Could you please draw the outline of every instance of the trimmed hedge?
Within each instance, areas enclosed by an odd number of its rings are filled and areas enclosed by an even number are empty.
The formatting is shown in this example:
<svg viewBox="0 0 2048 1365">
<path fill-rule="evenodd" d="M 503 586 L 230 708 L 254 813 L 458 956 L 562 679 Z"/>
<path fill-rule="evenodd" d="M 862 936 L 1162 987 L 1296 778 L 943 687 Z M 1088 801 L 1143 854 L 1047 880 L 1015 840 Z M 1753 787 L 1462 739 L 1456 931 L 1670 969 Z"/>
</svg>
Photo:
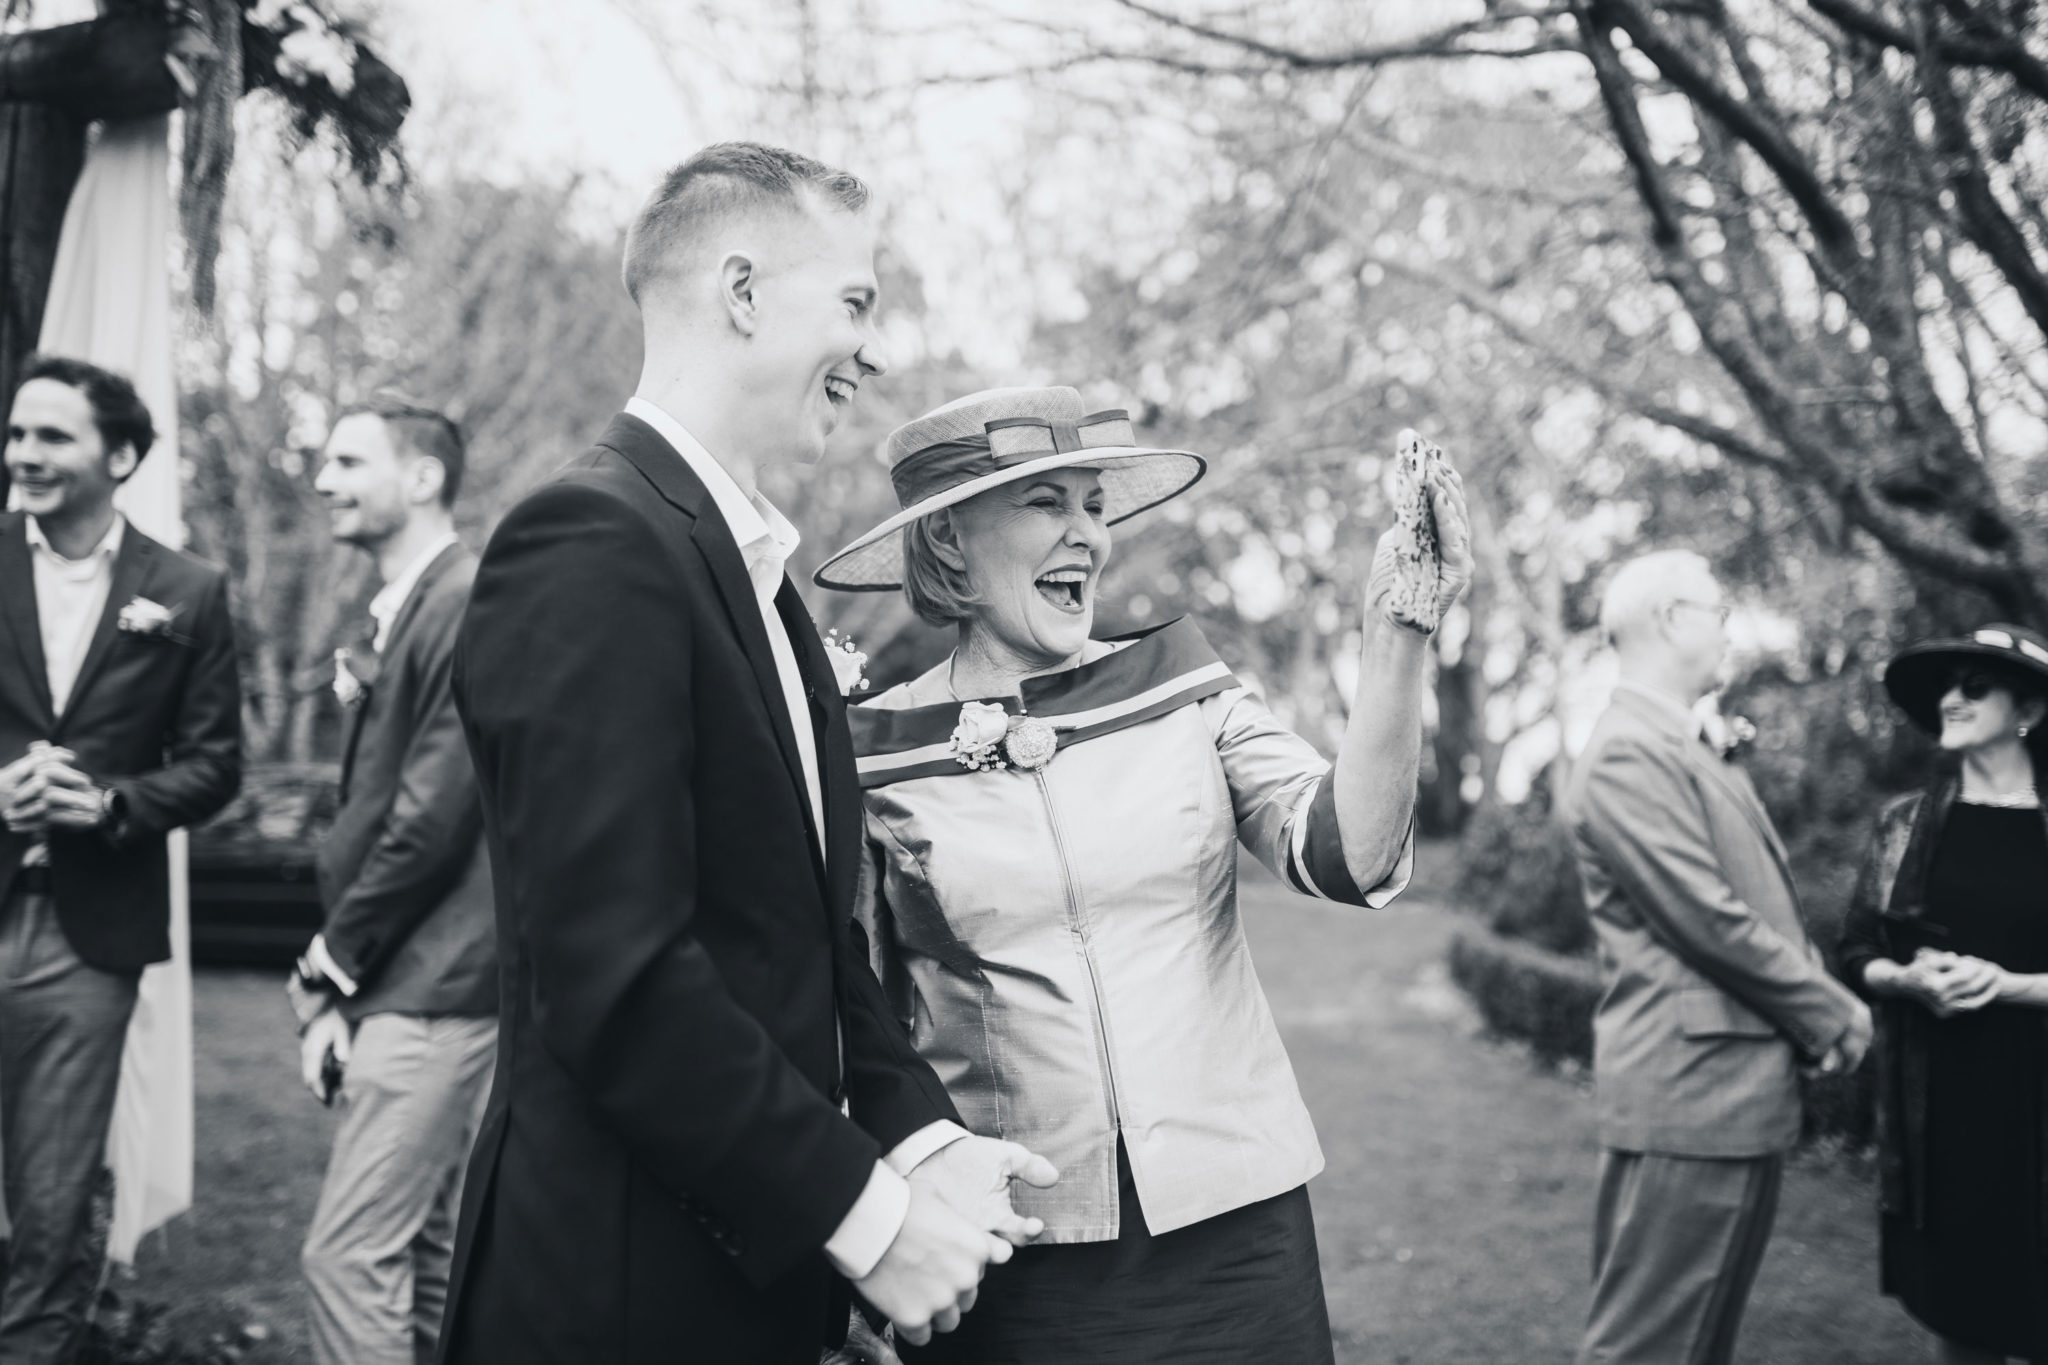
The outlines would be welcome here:
<svg viewBox="0 0 2048 1365">
<path fill-rule="evenodd" d="M 1475 1001 L 1488 1027 L 1498 1034 L 1526 1041 L 1546 1063 L 1571 1061 L 1590 1066 L 1593 1048 L 1592 1020 L 1602 989 L 1597 967 L 1588 959 L 1559 954 L 1527 942 L 1506 938 L 1475 925 L 1461 925 L 1454 931 L 1449 954 L 1449 970 L 1454 981 Z"/>
</svg>

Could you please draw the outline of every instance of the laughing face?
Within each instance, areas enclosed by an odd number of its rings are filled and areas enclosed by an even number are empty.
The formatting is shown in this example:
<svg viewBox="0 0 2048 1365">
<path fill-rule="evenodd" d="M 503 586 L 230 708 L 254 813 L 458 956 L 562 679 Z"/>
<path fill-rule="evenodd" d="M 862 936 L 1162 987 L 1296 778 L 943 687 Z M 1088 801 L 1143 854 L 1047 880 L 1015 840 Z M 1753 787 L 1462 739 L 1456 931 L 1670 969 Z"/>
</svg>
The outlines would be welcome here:
<svg viewBox="0 0 2048 1365">
<path fill-rule="evenodd" d="M 949 509 L 954 538 L 977 604 L 972 627 L 1005 653 L 1040 670 L 1077 660 L 1090 636 L 1099 581 L 1111 549 L 1111 533 L 1102 518 L 1104 499 L 1097 470 L 1068 467 L 997 487 Z"/>
<path fill-rule="evenodd" d="M 2015 741 L 2020 725 L 2037 726 L 2042 723 L 2043 704 L 2039 698 L 2020 699 L 2007 680 L 1984 668 L 1963 667 L 1951 680 L 1938 703 L 1941 723 L 1940 748 L 1951 752 L 1966 753 Z"/>
<path fill-rule="evenodd" d="M 21 507 L 44 524 L 78 518 L 87 522 L 111 503 L 116 489 L 137 463 L 132 445 L 108 451 L 85 393 L 54 378 L 38 378 L 20 386 L 9 419 L 5 459 L 10 479 L 19 493 Z"/>
<path fill-rule="evenodd" d="M 843 420 L 863 380 L 883 374 L 887 368 L 875 324 L 877 285 L 874 264 L 875 229 L 869 215 L 813 204 L 774 238 L 773 250 L 763 253 L 750 287 L 756 314 L 749 344 L 749 393 L 764 421 L 776 428 L 763 432 L 769 458 L 811 464 L 822 457 L 827 439 Z"/>
</svg>

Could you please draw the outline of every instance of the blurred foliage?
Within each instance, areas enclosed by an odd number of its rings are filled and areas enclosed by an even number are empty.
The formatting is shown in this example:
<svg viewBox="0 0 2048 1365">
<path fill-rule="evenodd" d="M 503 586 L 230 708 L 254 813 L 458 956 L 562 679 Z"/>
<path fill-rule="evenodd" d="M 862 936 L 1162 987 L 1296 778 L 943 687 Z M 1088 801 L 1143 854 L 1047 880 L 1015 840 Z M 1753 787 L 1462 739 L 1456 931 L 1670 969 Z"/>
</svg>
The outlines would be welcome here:
<svg viewBox="0 0 2048 1365">
<path fill-rule="evenodd" d="M 1498 1035 L 1526 1042 L 1540 1059 L 1550 1064 L 1591 1065 L 1593 1049 L 1592 1019 L 1602 988 L 1597 968 L 1582 959 L 1553 953 L 1520 940 L 1505 938 L 1471 927 L 1460 927 L 1453 936 L 1448 961 L 1451 978 L 1474 1000 L 1488 1028 Z"/>
</svg>

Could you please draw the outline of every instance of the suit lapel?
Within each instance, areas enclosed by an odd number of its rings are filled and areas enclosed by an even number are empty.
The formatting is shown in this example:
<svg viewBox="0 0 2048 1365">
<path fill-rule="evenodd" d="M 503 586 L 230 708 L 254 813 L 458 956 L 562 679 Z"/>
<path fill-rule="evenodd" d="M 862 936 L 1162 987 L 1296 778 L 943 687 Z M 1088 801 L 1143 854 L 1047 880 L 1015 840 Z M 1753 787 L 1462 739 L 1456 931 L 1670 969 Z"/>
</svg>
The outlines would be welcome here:
<svg viewBox="0 0 2048 1365">
<path fill-rule="evenodd" d="M 156 551 L 156 544 L 130 524 L 124 530 L 105 604 L 66 705 L 66 716 L 75 714 L 105 661 L 117 633 L 120 612 L 128 602 L 146 590 Z"/>
<path fill-rule="evenodd" d="M 1753 786 L 1741 771 L 1711 752 L 1703 743 L 1694 738 L 1683 741 L 1694 767 L 1703 772 L 1736 802 L 1766 843 L 1790 884 L 1791 872 L 1788 854 Z"/>
<path fill-rule="evenodd" d="M 843 697 L 814 623 L 793 583 L 786 576 L 775 600 L 804 678 L 809 716 L 814 731 L 825 826 L 823 845 L 829 905 L 833 910 L 851 910 L 862 829 L 860 789 Z"/>
<path fill-rule="evenodd" d="M 26 533 L 26 516 L 17 513 L 0 536 L 0 609 L 20 661 L 22 684 L 47 730 L 55 725 L 55 714 L 49 689 L 47 663 L 42 644 L 34 584 L 34 571 Z"/>
<path fill-rule="evenodd" d="M 615 450 L 634 465 L 664 499 L 692 517 L 691 540 L 707 567 L 765 704 L 786 772 L 798 792 L 808 824 L 810 803 L 797 744 L 760 607 L 736 541 L 707 490 L 683 458 L 653 428 L 630 415 L 616 417 L 601 443 Z"/>
</svg>

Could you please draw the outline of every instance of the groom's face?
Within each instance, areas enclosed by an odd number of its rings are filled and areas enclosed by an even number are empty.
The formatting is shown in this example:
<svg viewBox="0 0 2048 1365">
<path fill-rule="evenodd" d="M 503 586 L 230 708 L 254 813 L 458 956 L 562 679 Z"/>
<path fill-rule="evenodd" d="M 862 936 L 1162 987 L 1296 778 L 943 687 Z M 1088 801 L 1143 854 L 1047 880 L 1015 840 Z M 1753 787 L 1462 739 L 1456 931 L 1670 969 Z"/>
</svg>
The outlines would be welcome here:
<svg viewBox="0 0 2048 1365">
<path fill-rule="evenodd" d="M 771 446 L 768 458 L 811 464 L 822 458 L 827 439 L 847 414 L 861 382 L 887 371 L 875 324 L 877 288 L 874 266 L 875 229 L 870 216 L 815 204 L 779 236 L 754 285 L 758 322 L 751 341 L 753 390 Z"/>
</svg>

